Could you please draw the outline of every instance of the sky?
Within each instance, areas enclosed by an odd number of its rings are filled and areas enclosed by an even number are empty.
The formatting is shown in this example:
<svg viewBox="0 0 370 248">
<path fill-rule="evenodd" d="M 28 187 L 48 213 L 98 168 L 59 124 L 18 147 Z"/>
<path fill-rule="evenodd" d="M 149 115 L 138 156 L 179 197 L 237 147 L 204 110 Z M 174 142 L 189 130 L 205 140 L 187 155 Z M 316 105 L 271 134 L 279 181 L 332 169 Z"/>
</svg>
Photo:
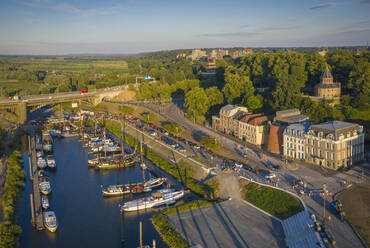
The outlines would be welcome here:
<svg viewBox="0 0 370 248">
<path fill-rule="evenodd" d="M 236 47 L 264 47 L 341 46 L 364 45 L 370 40 L 370 0 L 321 1 L 317 0 L 0 0 L 0 54 L 33 55 L 96 54 L 126 54 L 151 51 L 189 48 Z"/>
</svg>

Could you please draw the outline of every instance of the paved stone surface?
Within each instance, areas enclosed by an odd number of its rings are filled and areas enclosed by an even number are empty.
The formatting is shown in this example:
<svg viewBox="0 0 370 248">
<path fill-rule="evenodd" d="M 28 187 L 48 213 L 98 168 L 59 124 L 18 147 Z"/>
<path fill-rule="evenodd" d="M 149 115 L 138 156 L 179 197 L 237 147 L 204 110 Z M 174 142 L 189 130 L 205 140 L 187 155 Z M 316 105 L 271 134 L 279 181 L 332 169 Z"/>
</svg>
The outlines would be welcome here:
<svg viewBox="0 0 370 248">
<path fill-rule="evenodd" d="M 229 200 L 212 206 L 183 213 L 175 214 L 169 216 L 170 221 L 189 243 L 191 245 L 199 244 L 203 247 L 229 247 L 244 247 L 249 248 L 258 247 L 285 247 L 283 230 L 280 223 L 270 217 L 265 215 L 254 208 L 241 201 L 235 200 Z"/>
</svg>

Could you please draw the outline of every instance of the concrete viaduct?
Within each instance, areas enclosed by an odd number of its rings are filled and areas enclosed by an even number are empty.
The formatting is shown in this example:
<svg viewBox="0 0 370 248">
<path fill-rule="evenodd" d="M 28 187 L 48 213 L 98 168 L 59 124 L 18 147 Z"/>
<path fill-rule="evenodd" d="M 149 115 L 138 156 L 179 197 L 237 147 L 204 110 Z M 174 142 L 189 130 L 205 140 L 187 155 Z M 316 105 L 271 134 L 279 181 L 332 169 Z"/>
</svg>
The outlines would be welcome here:
<svg viewBox="0 0 370 248">
<path fill-rule="evenodd" d="M 52 104 L 82 100 L 88 101 L 94 105 L 99 104 L 104 99 L 112 99 L 117 96 L 121 93 L 128 90 L 128 85 L 109 88 L 99 89 L 90 91 L 86 93 L 82 93 L 79 91 L 51 94 L 46 94 L 25 96 L 18 100 L 9 100 L 6 98 L 0 98 L 0 109 L 5 109 L 10 111 L 14 113 L 18 118 L 18 123 L 23 124 L 27 119 L 27 108 L 34 106 Z"/>
</svg>

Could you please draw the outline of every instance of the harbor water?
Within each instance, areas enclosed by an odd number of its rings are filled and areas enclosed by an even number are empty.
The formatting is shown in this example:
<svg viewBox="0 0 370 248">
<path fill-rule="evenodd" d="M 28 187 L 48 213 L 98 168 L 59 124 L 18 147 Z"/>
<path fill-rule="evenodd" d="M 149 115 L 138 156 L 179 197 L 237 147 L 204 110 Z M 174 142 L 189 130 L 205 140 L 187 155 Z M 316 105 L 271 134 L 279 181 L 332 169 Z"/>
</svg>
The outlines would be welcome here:
<svg viewBox="0 0 370 248">
<path fill-rule="evenodd" d="M 21 235 L 21 247 L 122 247 L 121 239 L 122 235 L 119 205 L 123 200 L 129 200 L 129 195 L 122 197 L 102 198 L 101 187 L 113 184 L 123 184 L 142 181 L 142 171 L 140 166 L 124 169 L 101 171 L 93 169 L 88 169 L 88 154 L 87 149 L 82 147 L 77 138 L 70 138 L 66 139 L 54 139 L 54 152 L 57 168 L 55 172 L 48 171 L 53 192 L 49 195 L 50 209 L 56 213 L 59 226 L 55 234 L 46 230 L 38 231 L 31 226 L 31 218 L 30 201 L 31 185 L 29 178 L 28 155 L 24 154 L 25 168 L 27 175 L 26 187 L 18 205 L 18 223 L 23 231 Z M 154 210 L 124 213 L 123 229 L 124 247 L 139 247 L 139 223 L 142 222 L 143 240 L 143 245 L 152 245 L 153 238 L 156 242 L 156 247 L 167 247 L 152 225 L 150 219 Z M 145 171 L 147 179 L 151 176 Z"/>
</svg>

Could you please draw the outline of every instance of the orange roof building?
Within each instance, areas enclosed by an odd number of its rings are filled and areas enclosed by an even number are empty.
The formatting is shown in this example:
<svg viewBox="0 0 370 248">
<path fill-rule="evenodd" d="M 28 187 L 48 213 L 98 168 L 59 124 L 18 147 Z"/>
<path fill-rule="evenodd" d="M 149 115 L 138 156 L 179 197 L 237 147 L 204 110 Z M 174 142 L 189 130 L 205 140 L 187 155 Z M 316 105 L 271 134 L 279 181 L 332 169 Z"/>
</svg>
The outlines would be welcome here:
<svg viewBox="0 0 370 248">
<path fill-rule="evenodd" d="M 255 145 L 260 146 L 264 145 L 268 134 L 268 127 L 273 118 L 272 116 L 266 116 L 259 113 L 260 114 L 255 114 L 247 115 L 239 121 L 239 133 L 238 137 L 242 140 Z"/>
</svg>

